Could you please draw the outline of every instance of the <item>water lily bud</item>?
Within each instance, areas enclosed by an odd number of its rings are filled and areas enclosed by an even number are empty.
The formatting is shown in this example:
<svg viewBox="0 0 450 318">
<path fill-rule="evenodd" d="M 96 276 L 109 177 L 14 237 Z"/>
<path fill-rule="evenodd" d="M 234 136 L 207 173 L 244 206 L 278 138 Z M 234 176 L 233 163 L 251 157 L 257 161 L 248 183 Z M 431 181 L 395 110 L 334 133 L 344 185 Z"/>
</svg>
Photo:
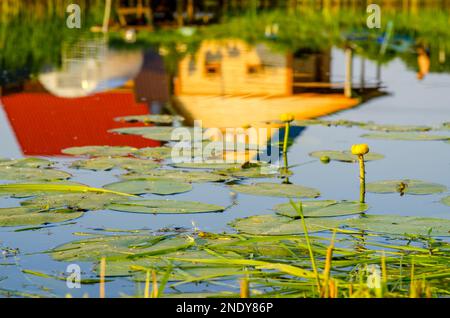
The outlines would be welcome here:
<svg viewBox="0 0 450 318">
<path fill-rule="evenodd" d="M 367 144 L 354 144 L 356 145 L 352 145 L 351 149 L 351 153 L 354 155 L 364 155 L 368 153 L 369 152 L 369 148 Z"/>
<path fill-rule="evenodd" d="M 294 115 L 293 115 L 289 113 L 285 113 L 280 116 L 280 120 L 283 122 L 288 122 L 288 123 L 293 121 L 295 119 Z"/>
<path fill-rule="evenodd" d="M 321 162 L 325 164 L 328 164 L 330 161 L 330 157 L 326 156 L 322 156 L 320 159 Z"/>
</svg>

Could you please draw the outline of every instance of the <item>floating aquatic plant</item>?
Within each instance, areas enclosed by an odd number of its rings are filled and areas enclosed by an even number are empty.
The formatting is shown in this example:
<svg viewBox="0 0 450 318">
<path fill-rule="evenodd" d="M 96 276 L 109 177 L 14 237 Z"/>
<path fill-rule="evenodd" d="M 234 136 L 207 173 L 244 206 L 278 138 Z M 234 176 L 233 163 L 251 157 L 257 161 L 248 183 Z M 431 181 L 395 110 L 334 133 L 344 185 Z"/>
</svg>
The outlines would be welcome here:
<svg viewBox="0 0 450 318">
<path fill-rule="evenodd" d="M 367 184 L 367 191 L 375 193 L 398 193 L 402 196 L 405 194 L 419 195 L 423 195 L 439 193 L 445 192 L 448 188 L 445 186 L 440 184 L 427 182 L 426 181 L 407 179 L 401 180 L 388 180 L 372 182 Z"/>
</svg>

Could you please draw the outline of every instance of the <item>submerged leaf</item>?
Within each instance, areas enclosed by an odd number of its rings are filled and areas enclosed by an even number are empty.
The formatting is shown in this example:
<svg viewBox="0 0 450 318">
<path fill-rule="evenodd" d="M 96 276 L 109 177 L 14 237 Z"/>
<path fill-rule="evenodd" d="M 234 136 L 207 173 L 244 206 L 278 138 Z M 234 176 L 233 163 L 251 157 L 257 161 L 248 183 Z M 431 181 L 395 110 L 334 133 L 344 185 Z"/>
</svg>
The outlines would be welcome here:
<svg viewBox="0 0 450 318">
<path fill-rule="evenodd" d="M 360 136 L 364 138 L 377 139 L 397 140 L 410 141 L 428 141 L 449 140 L 450 137 L 446 136 L 438 135 L 432 135 L 423 133 L 407 132 L 388 132 L 384 133 L 371 133 Z"/>
<path fill-rule="evenodd" d="M 362 125 L 361 128 L 370 130 L 388 132 L 424 132 L 429 131 L 433 128 L 427 126 L 409 125 L 387 125 L 377 124 L 369 122 L 369 123 Z"/>
<path fill-rule="evenodd" d="M 368 215 L 364 217 L 346 220 L 345 225 L 363 230 L 383 233 L 404 235 L 405 234 L 441 236 L 450 236 L 450 220 L 444 219 L 406 216 L 392 215 Z"/>
<path fill-rule="evenodd" d="M 309 154 L 311 156 L 320 159 L 325 156 L 330 158 L 330 160 L 332 160 L 344 162 L 358 162 L 358 156 L 354 155 L 349 151 L 342 151 L 326 150 L 324 151 L 316 151 Z M 367 161 L 379 160 L 384 158 L 384 156 L 380 154 L 370 152 L 364 156 L 364 160 Z"/>
<path fill-rule="evenodd" d="M 5 166 L 17 167 L 22 168 L 40 168 L 47 167 L 51 166 L 54 163 L 50 161 L 45 159 L 37 158 L 24 158 L 20 159 L 10 159 L 12 160 L 6 159 L 0 159 L 0 167 Z"/>
<path fill-rule="evenodd" d="M 366 185 L 366 189 L 368 192 L 381 193 L 400 193 L 401 195 L 405 194 L 422 195 L 440 193 L 445 192 L 447 188 L 445 186 L 435 183 L 431 183 L 419 180 L 403 179 L 405 180 L 391 180 L 381 181 L 369 183 Z"/>
<path fill-rule="evenodd" d="M 151 127 L 135 127 L 121 128 L 110 130 L 109 132 L 124 134 L 129 135 L 138 135 L 148 139 L 156 140 L 161 141 L 176 141 L 185 140 L 184 136 L 185 137 L 189 136 L 189 141 L 194 135 L 194 128 L 190 127 L 168 127 L 155 126 Z M 205 138 L 200 130 L 201 134 L 200 138 Z"/>
<path fill-rule="evenodd" d="M 66 154 L 78 156 L 88 156 L 99 157 L 106 156 L 104 157 L 111 156 L 126 156 L 131 154 L 138 149 L 137 148 L 122 146 L 124 147 L 118 146 L 86 146 L 82 147 L 73 147 L 64 149 L 60 152 Z"/>
<path fill-rule="evenodd" d="M 121 169 L 137 171 L 145 171 L 157 168 L 160 165 L 153 161 L 134 158 L 124 158 L 120 157 L 114 158 L 102 157 L 98 157 L 98 158 L 79 160 L 72 163 L 71 168 L 84 169 L 98 171 L 105 171 L 110 170 L 114 168 Z"/>
<path fill-rule="evenodd" d="M 257 183 L 255 184 L 249 184 L 251 185 L 242 184 L 230 185 L 230 188 L 234 191 L 246 194 L 265 196 L 290 197 L 307 197 L 314 198 L 320 196 L 320 192 L 316 189 L 302 186 L 298 185 L 288 184 L 266 183 Z"/>
<path fill-rule="evenodd" d="M 354 201 L 343 201 L 325 200 L 323 201 L 302 201 L 303 216 L 308 217 L 325 217 L 342 216 L 355 214 L 359 214 L 365 212 L 369 207 L 369 205 Z M 276 212 L 278 214 L 294 218 L 300 218 L 300 216 L 296 210 L 293 207 L 291 203 L 286 203 L 277 205 L 273 208 Z"/>
<path fill-rule="evenodd" d="M 75 210 L 98 210 L 103 209 L 105 205 L 114 201 L 118 201 L 123 200 L 123 196 L 112 193 L 98 193 L 90 192 L 88 193 L 73 193 L 46 195 L 34 198 L 21 202 L 22 206 L 45 209 L 63 208 L 67 208 Z"/>
<path fill-rule="evenodd" d="M 171 115 L 161 114 L 149 114 L 145 115 L 138 115 L 119 117 L 115 118 L 116 121 L 134 123 L 138 122 L 145 123 L 150 123 L 169 124 L 173 123 L 175 121 L 180 122 L 184 121 L 184 118 L 180 116 L 176 115 L 175 116 Z"/>
<path fill-rule="evenodd" d="M 179 236 L 175 237 L 171 236 L 127 235 L 114 235 L 112 236 L 101 236 L 78 241 L 71 242 L 55 248 L 51 252 L 54 259 L 60 261 L 97 261 L 102 257 L 118 259 L 139 257 L 162 254 L 172 252 L 178 250 L 187 248 L 193 244 L 193 240 L 186 236 Z"/>
<path fill-rule="evenodd" d="M 192 190 L 192 185 L 188 183 L 181 182 L 172 180 L 154 179 L 155 180 L 133 180 L 117 182 L 109 184 L 104 186 L 105 189 L 133 194 L 142 194 L 149 193 L 162 195 L 166 195 L 187 192 Z"/>
<path fill-rule="evenodd" d="M 56 183 L 38 184 L 25 183 L 21 184 L 0 184 L 0 194 L 10 194 L 26 196 L 31 196 L 40 194 L 57 193 L 86 193 L 90 192 L 99 193 L 106 193 L 115 194 L 121 196 L 132 196 L 131 194 L 91 187 L 83 185 L 75 184 L 54 184 Z"/>
<path fill-rule="evenodd" d="M 450 206 L 450 196 L 447 196 L 445 197 L 440 201 L 444 204 Z"/>
<path fill-rule="evenodd" d="M 61 222 L 75 219 L 81 217 L 83 214 L 83 212 L 74 212 L 66 209 L 60 210 L 48 211 L 34 208 L 24 207 L 17 207 L 13 208 L 0 208 L 0 226 L 14 226 L 37 225 L 51 223 L 57 223 Z"/>
<path fill-rule="evenodd" d="M 123 179 L 128 180 L 152 180 L 157 179 L 162 180 L 166 179 L 171 180 L 176 180 L 189 183 L 196 182 L 215 182 L 226 181 L 230 179 L 230 177 L 204 171 L 188 171 L 173 169 L 156 169 L 143 173 L 133 172 L 119 176 Z"/>
<path fill-rule="evenodd" d="M 302 220 L 278 215 L 259 215 L 246 218 L 234 220 L 230 225 L 240 232 L 255 235 L 287 235 L 302 234 L 304 233 L 301 221 Z M 338 226 L 344 221 L 333 218 L 307 218 L 305 220 L 308 232 L 315 232 L 339 227 Z"/>
<path fill-rule="evenodd" d="M 112 210 L 119 211 L 137 213 L 166 214 L 181 214 L 196 213 L 217 212 L 221 212 L 225 210 L 225 207 L 209 204 L 199 202 L 189 201 L 165 200 L 133 200 L 135 201 L 116 202 L 109 204 L 108 208 Z"/>
<path fill-rule="evenodd" d="M 171 158 L 173 149 L 169 147 L 149 147 L 145 148 L 142 148 L 134 152 L 134 155 L 139 157 L 146 158 L 150 158 L 156 160 L 161 160 Z"/>
<path fill-rule="evenodd" d="M 41 181 L 64 180 L 70 178 L 72 175 L 66 172 L 52 169 L 27 168 L 27 167 L 1 166 L 0 167 L 0 180 L 6 180 L 37 181 Z"/>
</svg>

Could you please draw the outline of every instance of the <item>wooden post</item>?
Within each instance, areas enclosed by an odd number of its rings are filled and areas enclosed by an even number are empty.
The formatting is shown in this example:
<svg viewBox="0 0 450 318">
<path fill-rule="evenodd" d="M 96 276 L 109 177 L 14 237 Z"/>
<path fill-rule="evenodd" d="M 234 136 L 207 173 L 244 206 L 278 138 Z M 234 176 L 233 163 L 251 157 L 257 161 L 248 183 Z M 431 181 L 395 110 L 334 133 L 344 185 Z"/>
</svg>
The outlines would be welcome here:
<svg viewBox="0 0 450 318">
<path fill-rule="evenodd" d="M 105 5 L 104 19 L 103 20 L 102 31 L 103 33 L 107 33 L 108 32 L 108 28 L 111 11 L 111 0 L 106 0 Z"/>
<path fill-rule="evenodd" d="M 345 97 L 351 98 L 352 96 L 352 80 L 353 58 L 352 49 L 348 46 L 345 50 L 345 74 L 344 93 Z"/>
<path fill-rule="evenodd" d="M 194 0 L 188 0 L 187 9 L 187 14 L 188 20 L 190 23 L 193 22 L 194 18 Z"/>
</svg>

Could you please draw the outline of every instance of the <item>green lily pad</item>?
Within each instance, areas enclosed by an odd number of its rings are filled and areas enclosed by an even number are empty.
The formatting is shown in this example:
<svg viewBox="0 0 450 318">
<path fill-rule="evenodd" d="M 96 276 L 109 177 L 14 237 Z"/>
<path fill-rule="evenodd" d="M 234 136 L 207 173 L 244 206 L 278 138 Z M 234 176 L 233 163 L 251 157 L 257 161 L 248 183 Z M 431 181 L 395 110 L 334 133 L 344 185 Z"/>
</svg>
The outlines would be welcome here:
<svg viewBox="0 0 450 318">
<path fill-rule="evenodd" d="M 433 128 L 427 126 L 415 125 L 386 125 L 376 124 L 370 122 L 366 124 L 361 126 L 362 128 L 375 131 L 392 132 L 424 132 L 429 131 Z"/>
<path fill-rule="evenodd" d="M 224 265 L 219 266 L 208 264 L 207 265 L 198 263 L 196 264 L 172 260 L 172 258 L 189 259 L 215 259 L 216 257 L 202 250 L 182 249 L 183 250 L 174 251 L 167 253 L 162 253 L 145 257 L 130 259 L 125 258 L 109 261 L 106 267 L 106 276 L 111 277 L 117 276 L 121 277 L 126 276 L 134 276 L 136 280 L 140 280 L 145 279 L 145 271 L 142 276 L 138 268 L 150 268 L 155 270 L 159 274 L 165 274 L 169 263 L 173 266 L 173 270 L 169 277 L 169 281 L 177 281 L 191 279 L 195 277 L 215 276 L 226 276 L 230 269 L 235 269 L 243 267 L 241 266 Z M 94 269 L 99 273 L 99 265 Z"/>
<path fill-rule="evenodd" d="M 300 219 L 294 219 L 294 218 L 277 215 L 259 215 L 246 218 L 234 220 L 230 225 L 240 232 L 255 235 L 285 235 L 304 234 L 303 227 Z M 308 232 L 316 232 L 339 227 L 343 220 L 339 220 L 334 218 L 309 218 L 305 220 Z"/>
<path fill-rule="evenodd" d="M 364 123 L 341 119 L 343 120 L 330 120 L 312 119 L 309 119 L 305 120 L 296 120 L 291 123 L 291 125 L 296 126 L 301 126 L 303 127 L 315 125 L 332 126 L 339 126 L 348 127 L 359 126 L 364 125 Z"/>
<path fill-rule="evenodd" d="M 388 132 L 384 133 L 371 133 L 360 136 L 364 138 L 377 139 L 394 140 L 411 141 L 430 141 L 449 140 L 450 137 L 446 136 L 438 135 L 432 135 L 423 133 L 411 132 Z"/>
<path fill-rule="evenodd" d="M 223 175 L 227 175 L 231 177 L 242 178 L 265 178 L 285 176 L 293 174 L 289 171 L 285 171 L 285 169 L 277 166 L 259 162 L 257 163 L 246 163 L 237 168 L 231 168 L 219 170 L 215 171 L 215 173 Z"/>
<path fill-rule="evenodd" d="M 104 208 L 108 204 L 114 201 L 118 201 L 123 200 L 123 196 L 110 193 L 69 193 L 65 194 L 44 195 L 21 202 L 22 206 L 44 209 L 66 208 L 74 210 L 81 210 L 85 211 L 90 210 L 99 210 Z"/>
<path fill-rule="evenodd" d="M 0 195 L 12 195 L 15 197 L 20 198 L 33 196 L 47 194 L 75 193 L 108 193 L 118 195 L 124 197 L 124 196 L 129 197 L 134 196 L 126 193 L 115 192 L 108 190 L 99 188 L 95 188 L 87 186 L 82 184 L 71 182 L 53 182 L 51 183 L 22 183 L 0 184 Z"/>
<path fill-rule="evenodd" d="M 450 122 L 446 122 L 442 124 L 442 129 L 450 130 Z"/>
<path fill-rule="evenodd" d="M 79 160 L 72 163 L 71 168 L 92 170 L 97 171 L 107 171 L 115 168 L 117 169 L 121 169 L 137 171 L 145 171 L 157 168 L 159 167 L 159 164 L 152 161 L 134 158 L 119 158 L 98 157 L 98 158 Z"/>
<path fill-rule="evenodd" d="M 71 242 L 55 248 L 51 252 L 52 257 L 58 261 L 95 261 L 103 257 L 111 259 L 131 258 L 162 254 L 171 252 L 182 249 L 185 249 L 194 244 L 193 240 L 189 237 L 181 236 L 173 237 L 173 236 L 125 235 L 115 235 L 111 236 L 102 236 Z"/>
<path fill-rule="evenodd" d="M 146 148 L 143 148 L 138 150 L 134 152 L 134 155 L 139 157 L 146 158 L 150 158 L 156 160 L 161 160 L 171 158 L 172 152 L 172 148 L 168 147 L 150 147 Z"/>
<path fill-rule="evenodd" d="M 132 172 L 127 174 L 121 175 L 121 179 L 130 180 L 148 180 L 161 179 L 174 180 L 191 183 L 212 182 L 217 182 L 226 181 L 230 179 L 230 177 L 217 174 L 205 171 L 188 171 L 173 169 L 155 169 L 144 173 Z"/>
<path fill-rule="evenodd" d="M 310 188 L 298 185 L 288 184 L 266 183 L 256 183 L 258 184 L 245 185 L 247 184 L 242 184 L 231 185 L 230 188 L 234 191 L 246 194 L 265 196 L 290 197 L 305 197 L 314 198 L 320 196 L 320 192 L 314 188 Z"/>
<path fill-rule="evenodd" d="M 156 180 L 131 180 L 112 183 L 104 186 L 105 189 L 127 193 L 134 194 L 144 194 L 149 193 L 163 195 L 175 194 L 180 193 L 187 192 L 192 190 L 192 185 L 188 183 L 181 182 L 172 180 L 154 179 Z"/>
<path fill-rule="evenodd" d="M 164 214 L 183 214 L 198 213 L 217 212 L 221 212 L 225 210 L 225 207 L 209 204 L 199 202 L 189 201 L 165 200 L 136 200 L 131 201 L 112 203 L 107 206 L 111 210 L 119 211 L 137 213 Z"/>
<path fill-rule="evenodd" d="M 406 216 L 390 215 L 368 215 L 364 217 L 346 220 L 344 224 L 350 227 L 374 232 L 403 235 L 405 234 L 424 235 L 428 235 L 431 228 L 431 236 L 450 236 L 450 220 L 444 219 Z"/>
<path fill-rule="evenodd" d="M 126 156 L 131 154 L 137 150 L 137 148 L 129 147 L 123 146 L 125 147 L 115 146 L 86 146 L 82 147 L 73 147 L 64 149 L 60 152 L 66 154 L 78 156 L 106 157 L 110 156 L 114 157 L 115 156 Z"/>
<path fill-rule="evenodd" d="M 450 196 L 447 196 L 445 197 L 440 201 L 444 204 L 450 206 Z"/>
<path fill-rule="evenodd" d="M 322 201 L 302 201 L 303 213 L 304 217 L 325 217 L 342 216 L 362 213 L 369 209 L 369 205 L 354 201 L 344 201 L 324 200 Z M 300 218 L 300 216 L 296 210 L 292 207 L 291 202 L 277 205 L 273 208 L 277 214 L 294 218 Z"/>
<path fill-rule="evenodd" d="M 358 156 L 354 155 L 349 151 L 342 151 L 326 150 L 324 151 L 319 151 L 313 152 L 309 154 L 312 158 L 313 157 L 320 159 L 325 156 L 330 158 L 330 160 L 332 160 L 344 162 L 358 162 Z M 367 161 L 379 160 L 384 158 L 384 156 L 380 154 L 370 152 L 364 156 L 364 160 Z"/>
<path fill-rule="evenodd" d="M 391 180 L 381 181 L 369 183 L 366 186 L 366 191 L 370 192 L 379 193 L 396 193 L 405 194 L 422 195 L 440 193 L 444 192 L 448 189 L 444 186 L 439 184 L 426 182 L 425 181 L 404 179 L 405 180 Z"/>
<path fill-rule="evenodd" d="M 15 167 L 20 168 L 42 168 L 51 166 L 54 162 L 45 159 L 37 158 L 24 158 L 20 159 L 6 159 L 0 160 L 0 167 L 5 166 Z"/>
<path fill-rule="evenodd" d="M 66 209 L 50 211 L 33 208 L 25 207 L 16 207 L 12 208 L 0 208 L 0 226 L 4 227 L 9 226 L 13 226 L 38 225 L 50 223 L 57 223 L 75 219 L 81 217 L 83 214 L 83 212 L 74 212 Z"/>
<path fill-rule="evenodd" d="M 184 118 L 180 116 L 176 115 L 174 115 L 176 116 L 163 114 L 164 115 L 158 114 L 153 114 L 155 115 L 148 114 L 150 115 L 139 115 L 129 116 L 119 117 L 115 118 L 116 121 L 123 122 L 134 123 L 138 122 L 145 123 L 171 124 L 176 121 L 180 122 L 184 121 Z"/>
<path fill-rule="evenodd" d="M 32 168 L 23 167 L 5 166 L 0 166 L 0 180 L 10 180 L 33 181 L 41 181 L 64 180 L 70 178 L 72 175 L 66 172 L 61 171 L 52 169 Z"/>
<path fill-rule="evenodd" d="M 144 138 L 161 141 L 178 141 L 182 140 L 187 134 L 191 139 L 194 134 L 194 128 L 190 127 L 167 127 L 155 126 L 151 127 L 133 127 L 113 129 L 108 132 L 130 135 L 138 135 Z M 204 138 L 203 133 L 202 134 L 201 138 Z"/>
</svg>

